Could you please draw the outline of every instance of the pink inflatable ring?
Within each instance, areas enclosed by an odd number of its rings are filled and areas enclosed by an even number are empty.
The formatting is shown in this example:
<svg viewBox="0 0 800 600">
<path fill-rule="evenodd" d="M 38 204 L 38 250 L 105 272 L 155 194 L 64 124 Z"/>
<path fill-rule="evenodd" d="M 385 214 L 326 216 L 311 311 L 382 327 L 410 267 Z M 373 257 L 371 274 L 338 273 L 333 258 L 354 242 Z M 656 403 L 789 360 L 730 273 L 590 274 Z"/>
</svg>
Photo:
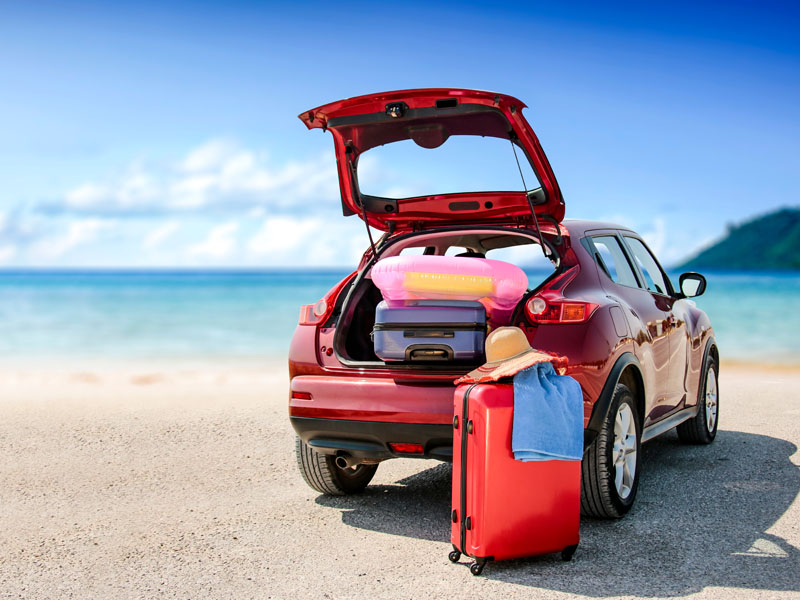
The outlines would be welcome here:
<svg viewBox="0 0 800 600">
<path fill-rule="evenodd" d="M 372 279 L 389 305 L 414 299 L 476 300 L 483 303 L 488 313 L 496 319 L 499 313 L 510 313 L 521 299 L 528 286 L 528 278 L 522 269 L 510 263 L 495 260 L 471 257 L 453 257 L 433 255 L 390 256 L 377 262 L 371 271 Z"/>
</svg>

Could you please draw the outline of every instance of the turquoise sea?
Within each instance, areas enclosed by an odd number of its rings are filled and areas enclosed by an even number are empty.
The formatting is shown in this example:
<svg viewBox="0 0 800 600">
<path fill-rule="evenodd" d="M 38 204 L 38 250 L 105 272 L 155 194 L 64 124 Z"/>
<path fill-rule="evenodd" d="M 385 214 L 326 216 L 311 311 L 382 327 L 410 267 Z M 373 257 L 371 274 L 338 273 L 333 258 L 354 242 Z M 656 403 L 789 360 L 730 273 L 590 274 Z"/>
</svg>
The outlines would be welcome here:
<svg viewBox="0 0 800 600">
<path fill-rule="evenodd" d="M 301 304 L 313 303 L 347 273 L 343 271 L 68 271 L 0 271 L 0 358 L 21 360 L 102 358 L 107 359 L 285 359 Z M 708 291 L 695 302 L 708 313 L 716 332 L 723 359 L 800 365 L 800 274 L 772 273 L 707 273 Z"/>
</svg>

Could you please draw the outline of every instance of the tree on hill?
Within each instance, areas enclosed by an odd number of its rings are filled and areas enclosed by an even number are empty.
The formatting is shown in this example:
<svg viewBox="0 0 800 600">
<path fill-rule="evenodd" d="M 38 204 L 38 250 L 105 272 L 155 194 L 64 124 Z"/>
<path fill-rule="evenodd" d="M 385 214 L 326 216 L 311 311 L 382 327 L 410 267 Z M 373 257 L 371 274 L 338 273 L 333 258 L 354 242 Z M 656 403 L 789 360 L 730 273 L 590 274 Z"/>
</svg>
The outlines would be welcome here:
<svg viewBox="0 0 800 600">
<path fill-rule="evenodd" d="M 800 270 L 800 208 L 785 208 L 753 219 L 740 225 L 729 226 L 726 236 L 715 244 L 701 251 L 678 267 L 682 269 L 758 270 Z"/>
</svg>

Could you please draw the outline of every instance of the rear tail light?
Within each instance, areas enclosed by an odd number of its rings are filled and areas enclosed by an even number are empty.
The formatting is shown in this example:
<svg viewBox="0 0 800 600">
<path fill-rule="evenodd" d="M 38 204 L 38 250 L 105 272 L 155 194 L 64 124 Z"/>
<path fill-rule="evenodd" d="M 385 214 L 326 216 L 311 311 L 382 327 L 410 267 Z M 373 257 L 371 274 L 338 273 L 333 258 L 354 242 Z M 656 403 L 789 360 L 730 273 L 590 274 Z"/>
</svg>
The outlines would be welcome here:
<svg viewBox="0 0 800 600">
<path fill-rule="evenodd" d="M 565 298 L 562 294 L 562 289 L 578 274 L 578 268 L 574 267 L 556 278 L 543 290 L 528 300 L 526 304 L 526 312 L 532 323 L 577 323 L 586 321 L 598 307 L 598 304 Z"/>
<path fill-rule="evenodd" d="M 292 391 L 291 394 L 291 398 L 297 400 L 312 400 L 312 394 L 308 392 Z"/>
<path fill-rule="evenodd" d="M 411 443 L 389 443 L 388 445 L 392 451 L 397 453 L 404 454 L 424 454 L 424 449 L 421 444 Z"/>
<path fill-rule="evenodd" d="M 340 282 L 337 286 L 330 290 L 326 296 L 313 305 L 305 305 L 301 306 L 299 318 L 299 325 L 318 325 L 327 321 L 333 311 L 338 297 L 344 287 L 351 282 L 356 273 L 354 272 Z"/>
<path fill-rule="evenodd" d="M 531 306 L 534 300 L 542 300 L 537 296 L 528 301 L 526 308 L 528 315 L 533 322 L 538 323 L 574 323 L 586 321 L 596 309 L 599 305 L 593 303 L 572 301 L 566 302 L 553 301 L 549 302 L 545 302 L 545 309 L 538 311 Z"/>
</svg>

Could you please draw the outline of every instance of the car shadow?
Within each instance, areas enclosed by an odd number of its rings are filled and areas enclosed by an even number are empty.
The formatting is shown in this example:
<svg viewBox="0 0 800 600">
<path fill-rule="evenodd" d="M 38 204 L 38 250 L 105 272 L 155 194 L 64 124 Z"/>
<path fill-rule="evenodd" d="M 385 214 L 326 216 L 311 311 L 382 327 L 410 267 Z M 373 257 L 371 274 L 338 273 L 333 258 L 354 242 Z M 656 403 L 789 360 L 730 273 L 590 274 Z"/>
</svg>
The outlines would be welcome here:
<svg viewBox="0 0 800 600">
<path fill-rule="evenodd" d="M 628 595 L 649 596 L 679 596 L 695 593 L 711 585 L 759 590 L 800 591 L 800 550 L 768 531 L 794 501 L 800 489 L 800 469 L 788 459 L 798 450 L 792 443 L 767 436 L 722 430 L 711 446 L 687 446 L 680 443 L 674 431 L 643 445 L 643 469 L 635 508 L 622 520 L 610 521 L 581 518 L 581 543 L 572 563 L 563 563 L 557 554 L 488 564 L 483 576 L 520 585 L 599 597 Z M 449 550 L 451 465 L 440 464 L 389 485 L 370 486 L 363 494 L 344 498 L 319 496 L 316 503 L 341 510 L 343 522 L 350 526 L 392 534 L 442 542 L 442 561 Z"/>
</svg>

